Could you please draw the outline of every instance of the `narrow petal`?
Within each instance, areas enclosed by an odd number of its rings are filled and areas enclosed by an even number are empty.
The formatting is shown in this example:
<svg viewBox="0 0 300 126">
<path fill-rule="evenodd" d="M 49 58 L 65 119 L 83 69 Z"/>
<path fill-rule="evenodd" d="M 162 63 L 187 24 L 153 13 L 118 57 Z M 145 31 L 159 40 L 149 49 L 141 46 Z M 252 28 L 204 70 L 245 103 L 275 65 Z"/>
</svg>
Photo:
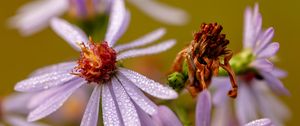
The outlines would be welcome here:
<svg viewBox="0 0 300 126">
<path fill-rule="evenodd" d="M 188 14 L 182 10 L 178 8 L 172 7 L 165 4 L 161 3 L 151 0 L 128 0 L 128 1 L 153 18 L 158 21 L 169 24 L 174 25 L 183 25 L 187 23 L 188 19 Z"/>
<path fill-rule="evenodd" d="M 263 32 L 262 32 L 257 41 L 255 47 L 253 51 L 254 51 L 254 54 L 257 54 L 266 48 L 267 45 L 272 42 L 272 39 L 274 35 L 274 29 L 271 27 L 269 28 Z"/>
<path fill-rule="evenodd" d="M 49 126 L 49 125 L 36 122 L 29 122 L 25 119 L 21 117 L 17 116 L 7 116 L 9 117 L 5 117 L 5 121 L 6 121 L 12 126 Z"/>
<path fill-rule="evenodd" d="M 234 122 L 234 114 L 232 109 L 231 106 L 228 96 L 227 96 L 226 100 L 222 100 L 225 102 L 220 103 L 215 106 L 214 113 L 212 119 L 212 126 L 237 126 L 239 125 Z"/>
<path fill-rule="evenodd" d="M 166 106 L 159 106 L 158 109 L 158 113 L 151 117 L 153 118 L 160 121 L 162 125 L 160 126 L 182 126 L 181 122 L 180 121 L 174 112 L 171 110 Z"/>
<path fill-rule="evenodd" d="M 121 126 L 121 121 L 118 115 L 118 112 L 114 101 L 109 88 L 107 84 L 105 84 L 102 89 L 102 106 L 103 118 L 103 122 L 104 126 Z"/>
<path fill-rule="evenodd" d="M 113 89 L 119 109 L 120 109 L 120 114 L 121 112 L 123 123 L 124 121 L 124 126 L 131 126 L 135 125 L 136 126 L 141 126 L 140 121 L 133 103 L 131 101 L 129 97 L 125 91 L 126 90 L 122 87 L 121 82 L 118 82 L 120 81 L 116 79 L 118 78 L 112 78 L 112 85 Z"/>
<path fill-rule="evenodd" d="M 66 21 L 62 19 L 57 18 L 53 18 L 51 21 L 51 27 L 56 33 L 57 34 L 67 42 L 75 49 L 78 51 L 82 50 L 81 49 L 79 46 L 79 43 L 88 43 L 88 39 L 86 35 L 81 29 L 74 25 L 73 25 Z"/>
<path fill-rule="evenodd" d="M 210 126 L 211 120 L 211 106 L 212 108 L 211 100 L 211 96 L 208 90 L 204 90 L 199 94 L 198 95 L 196 109 L 196 119 L 195 117 L 196 122 L 196 126 Z"/>
<path fill-rule="evenodd" d="M 119 73 L 117 76 L 117 78 L 122 84 L 127 93 L 130 97 L 135 103 L 136 104 L 143 110 L 147 113 L 151 115 L 155 114 L 157 111 L 157 106 L 148 98 L 129 80 L 123 75 Z"/>
<path fill-rule="evenodd" d="M 71 96 L 73 92 L 81 86 L 86 83 L 84 80 L 83 82 L 75 83 L 69 83 L 65 85 L 64 84 L 60 91 L 60 92 L 57 93 L 42 104 L 38 107 L 29 113 L 28 120 L 30 122 L 38 120 L 45 117 L 54 112 L 62 106 L 67 99 Z"/>
<path fill-rule="evenodd" d="M 35 71 L 31 74 L 30 73 L 30 77 L 38 76 L 44 74 L 53 72 L 64 71 L 71 72 L 72 69 L 76 66 L 76 62 L 74 61 L 70 61 L 72 62 L 66 62 L 52 65 L 41 68 Z"/>
<path fill-rule="evenodd" d="M 271 71 L 272 75 L 278 78 L 283 78 L 287 76 L 287 72 L 281 69 L 275 67 L 272 71 L 272 73 Z"/>
<path fill-rule="evenodd" d="M 265 59 L 258 59 L 254 61 L 250 64 L 250 65 L 258 70 L 262 70 L 267 71 L 269 72 L 273 70 L 273 65 L 269 60 Z"/>
<path fill-rule="evenodd" d="M 26 4 L 18 10 L 18 14 L 10 19 L 9 23 L 10 26 L 18 29 L 22 35 L 26 36 L 31 35 L 43 29 L 44 28 L 49 25 L 49 22 L 51 18 L 62 15 L 68 8 L 68 1 L 64 0 L 36 0 L 36 1 Z"/>
<path fill-rule="evenodd" d="M 243 44 L 244 48 L 252 48 L 255 43 L 254 42 L 252 34 L 253 30 L 251 24 L 252 26 L 251 20 L 252 22 L 252 11 L 250 7 L 247 7 L 244 13 L 244 25 L 243 38 L 244 36 L 243 40 Z"/>
<path fill-rule="evenodd" d="M 99 107 L 101 92 L 101 88 L 98 84 L 94 89 L 88 103 L 86 107 L 86 109 L 83 116 L 80 126 L 97 126 L 98 121 Z"/>
<path fill-rule="evenodd" d="M 120 39 L 118 38 L 121 38 L 125 32 L 126 32 L 129 25 L 130 19 L 131 17 L 129 16 L 131 16 L 129 11 L 127 11 L 125 17 L 124 21 L 123 21 L 121 26 L 117 34 L 118 35 L 116 35 L 114 40 L 116 41 Z M 113 43 L 112 46 L 114 45 Z"/>
<path fill-rule="evenodd" d="M 69 73 L 64 71 L 62 72 L 53 72 L 45 74 L 38 76 L 32 77 L 17 83 L 15 86 L 15 90 L 17 91 L 24 92 L 29 92 L 45 90 L 47 89 L 61 85 L 73 79 L 78 78 L 77 76 L 69 74 Z"/>
<path fill-rule="evenodd" d="M 128 49 L 134 48 L 136 47 L 143 46 L 147 44 L 151 43 L 157 40 L 163 36 L 166 32 L 167 31 L 163 28 L 159 28 L 161 29 L 158 29 L 138 39 L 131 42 L 129 42 L 125 44 L 116 46 L 114 49 L 118 52 Z"/>
<path fill-rule="evenodd" d="M 155 97 L 163 99 L 174 99 L 178 97 L 178 94 L 173 90 L 169 87 L 167 86 L 163 86 L 163 85 L 140 74 L 136 72 L 123 68 L 119 68 L 119 71 L 131 81 L 138 87 L 147 93 Z"/>
<path fill-rule="evenodd" d="M 280 94 L 286 95 L 290 95 L 289 91 L 285 88 L 282 82 L 276 77 L 271 74 L 271 73 L 260 70 L 261 71 L 257 71 L 263 76 L 264 80 L 266 80 L 268 85 L 275 93 Z"/>
<path fill-rule="evenodd" d="M 265 49 L 261 50 L 262 51 L 257 54 L 257 58 L 269 58 L 275 56 L 275 55 L 279 49 L 279 43 L 276 42 L 269 44 Z"/>
<path fill-rule="evenodd" d="M 167 50 L 174 46 L 176 42 L 175 40 L 168 40 L 166 41 L 156 45 L 140 49 L 134 49 L 126 51 L 121 53 L 117 56 L 117 60 L 121 60 L 133 57 L 135 57 L 147 55 L 156 54 Z"/>
<path fill-rule="evenodd" d="M 239 94 L 236 100 L 236 112 L 237 118 L 240 123 L 241 124 L 245 124 L 250 121 L 256 119 L 257 119 L 258 115 L 257 114 L 257 103 L 253 96 L 253 93 L 251 87 L 244 83 L 241 83 L 239 87 Z"/>
<path fill-rule="evenodd" d="M 20 113 L 27 114 L 29 110 L 27 109 L 26 105 L 33 95 L 34 97 L 34 93 L 16 93 L 12 94 L 6 97 L 5 98 L 2 102 L 2 111 L 4 111 L 6 113 Z"/>
<path fill-rule="evenodd" d="M 141 125 L 144 126 L 161 126 L 160 124 L 162 123 L 158 122 L 152 118 L 143 110 L 139 107 L 140 106 L 135 105 L 139 118 L 141 122 Z"/>
<path fill-rule="evenodd" d="M 106 33 L 105 40 L 105 42 L 106 40 L 111 48 L 117 40 L 118 38 L 117 36 L 121 37 L 117 34 L 119 34 L 122 27 L 122 23 L 123 25 L 125 20 L 126 22 L 126 13 L 128 13 L 125 8 L 124 1 L 125 0 L 114 0 L 114 3 L 113 1 L 112 6 L 110 16 L 108 27 L 108 29 Z"/>
<path fill-rule="evenodd" d="M 271 120 L 264 118 L 266 119 L 253 120 L 255 121 L 250 122 L 243 126 L 274 126 L 271 121 Z"/>
</svg>

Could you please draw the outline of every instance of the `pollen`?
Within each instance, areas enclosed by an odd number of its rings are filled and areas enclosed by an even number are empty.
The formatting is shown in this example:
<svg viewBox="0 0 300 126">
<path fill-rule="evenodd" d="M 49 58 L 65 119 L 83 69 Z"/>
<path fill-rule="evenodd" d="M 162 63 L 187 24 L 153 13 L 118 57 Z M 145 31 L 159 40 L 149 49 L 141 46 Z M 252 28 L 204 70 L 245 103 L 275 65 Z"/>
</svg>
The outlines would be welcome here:
<svg viewBox="0 0 300 126">
<path fill-rule="evenodd" d="M 116 67 L 116 54 L 115 50 L 108 46 L 108 43 L 104 41 L 100 43 L 95 43 L 90 36 L 90 42 L 88 46 L 83 43 L 80 44 L 81 50 L 81 54 L 79 60 L 77 61 L 78 65 L 74 68 L 72 74 L 74 74 L 86 79 L 89 82 L 94 82 L 98 84 L 100 84 L 110 80 L 111 76 L 115 73 Z"/>
</svg>

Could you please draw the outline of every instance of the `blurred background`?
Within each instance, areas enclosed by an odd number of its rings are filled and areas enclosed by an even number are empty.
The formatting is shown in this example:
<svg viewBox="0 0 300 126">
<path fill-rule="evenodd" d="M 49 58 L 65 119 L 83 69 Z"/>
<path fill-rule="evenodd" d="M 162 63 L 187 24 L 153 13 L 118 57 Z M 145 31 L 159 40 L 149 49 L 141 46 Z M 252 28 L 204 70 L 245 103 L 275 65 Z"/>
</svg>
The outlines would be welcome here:
<svg viewBox="0 0 300 126">
<path fill-rule="evenodd" d="M 291 126 L 297 126 L 299 120 L 297 120 L 300 115 L 300 103 L 299 98 L 300 94 L 298 81 L 300 60 L 297 51 L 300 46 L 300 39 L 299 35 L 300 25 L 300 7 L 299 9 L 300 1 L 294 0 L 284 0 L 286 1 L 274 0 L 255 1 L 247 0 L 217 0 L 213 1 L 209 0 L 159 0 L 162 2 L 175 7 L 181 8 L 189 14 L 190 20 L 186 25 L 180 26 L 174 26 L 161 23 L 155 21 L 130 4 L 126 4 L 132 14 L 132 19 L 128 30 L 120 41 L 125 42 L 133 40 L 160 27 L 167 27 L 167 34 L 160 40 L 165 40 L 169 38 L 175 38 L 178 42 L 175 48 L 162 54 L 127 60 L 125 66 L 142 73 L 153 79 L 164 82 L 169 69 L 176 54 L 179 51 L 193 39 L 192 33 L 198 29 L 201 23 L 217 22 L 223 26 L 223 31 L 227 36 L 231 43 L 229 48 L 238 53 L 242 47 L 242 41 L 243 19 L 244 9 L 248 6 L 253 6 L 257 2 L 259 3 L 261 12 L 263 17 L 263 24 L 264 28 L 272 26 L 275 30 L 275 36 L 273 40 L 280 43 L 280 50 L 277 54 L 279 59 L 276 65 L 288 72 L 288 77 L 283 80 L 284 84 L 290 91 L 292 95 L 289 97 L 284 97 L 280 98 L 290 107 L 292 114 L 292 118 L 285 124 Z M 17 9 L 22 5 L 31 1 L 27 0 L 11 0 L 9 1 L 1 1 L 0 8 L 0 34 L 1 38 L 0 53 L 0 65 L 1 69 L 0 76 L 0 95 L 6 95 L 13 92 L 13 87 L 15 83 L 25 78 L 34 70 L 43 66 L 49 65 L 76 58 L 80 55 L 75 51 L 65 42 L 57 36 L 49 28 L 29 37 L 22 37 L 16 30 L 10 29 L 7 25 L 8 18 L 14 15 Z"/>
</svg>

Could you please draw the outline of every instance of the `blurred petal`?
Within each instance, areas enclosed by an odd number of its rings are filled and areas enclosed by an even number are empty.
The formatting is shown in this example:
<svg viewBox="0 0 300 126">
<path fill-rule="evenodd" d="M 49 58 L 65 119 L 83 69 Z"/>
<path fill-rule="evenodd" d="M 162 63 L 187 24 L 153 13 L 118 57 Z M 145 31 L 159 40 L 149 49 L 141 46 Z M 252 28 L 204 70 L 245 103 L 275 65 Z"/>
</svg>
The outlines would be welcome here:
<svg viewBox="0 0 300 126">
<path fill-rule="evenodd" d="M 148 47 L 140 49 L 134 49 L 123 52 L 118 55 L 117 56 L 117 60 L 121 60 L 133 57 L 135 57 L 147 55 L 156 54 L 167 50 L 174 46 L 176 42 L 175 40 L 167 40 L 167 41 L 157 44 L 153 46 Z"/>
<path fill-rule="evenodd" d="M 178 97 L 178 96 L 177 92 L 176 92 L 169 87 L 167 86 L 163 86 L 163 85 L 148 78 L 136 72 L 123 68 L 119 68 L 119 71 L 131 81 L 138 87 L 147 93 L 155 97 L 162 99 L 174 99 Z"/>
<path fill-rule="evenodd" d="M 127 14 L 125 13 L 128 13 L 125 8 L 124 1 L 125 0 L 114 0 L 114 3 L 113 1 L 112 6 L 110 16 L 108 27 L 105 38 L 105 42 L 106 40 L 111 48 L 117 40 L 121 35 L 117 35 L 123 30 L 121 29 L 124 24 L 126 25 L 126 17 Z"/>
<path fill-rule="evenodd" d="M 206 90 L 204 90 L 198 94 L 196 109 L 195 115 L 196 114 L 195 118 L 196 122 L 196 126 L 210 126 L 211 120 L 211 106 L 212 108 L 211 100 L 211 96 L 208 90 L 204 89 Z"/>
<path fill-rule="evenodd" d="M 116 41 L 120 39 L 118 38 L 121 38 L 126 31 L 129 25 L 130 19 L 130 12 L 127 11 L 125 17 L 124 21 L 123 21 L 121 26 L 114 40 Z"/>
<path fill-rule="evenodd" d="M 50 126 L 48 125 L 36 122 L 29 122 L 25 119 L 17 116 L 7 116 L 9 117 L 5 117 L 5 120 L 12 126 Z"/>
<path fill-rule="evenodd" d="M 182 126 L 181 122 L 180 121 L 173 111 L 168 108 L 169 107 L 163 106 L 159 106 L 158 109 L 158 113 L 152 116 L 153 120 L 157 122 L 161 122 L 161 125 L 159 126 Z"/>
<path fill-rule="evenodd" d="M 271 121 L 271 120 L 264 118 L 266 119 L 253 120 L 255 121 L 250 122 L 243 126 L 274 126 Z"/>
<path fill-rule="evenodd" d="M 15 86 L 15 90 L 17 91 L 24 92 L 28 92 L 39 91 L 47 89 L 58 86 L 64 84 L 68 81 L 70 81 L 73 79 L 78 78 L 77 76 L 70 74 L 67 72 L 64 71 L 60 72 L 53 72 L 45 74 L 38 76 L 32 77 L 17 83 Z"/>
<path fill-rule="evenodd" d="M 252 31 L 253 33 L 252 26 L 252 22 L 251 24 L 252 16 L 252 11 L 250 7 L 247 7 L 244 13 L 244 25 L 243 38 L 244 36 L 243 44 L 244 48 L 252 48 L 254 44 L 254 42 L 252 36 Z"/>
<path fill-rule="evenodd" d="M 122 74 L 118 74 L 117 77 L 117 79 L 121 82 L 127 93 L 130 97 L 140 108 L 146 112 L 151 115 L 155 114 L 157 111 L 157 106 L 148 98 L 129 80 L 123 75 Z"/>
<path fill-rule="evenodd" d="M 253 94 L 251 87 L 244 83 L 241 83 L 239 86 L 239 94 L 236 100 L 236 112 L 237 118 L 240 123 L 241 124 L 245 124 L 250 121 L 256 119 L 257 119 L 258 115 L 257 114 L 257 105 L 255 100 L 252 94 Z"/>
<path fill-rule="evenodd" d="M 50 19 L 54 17 L 62 15 L 68 8 L 68 1 L 66 0 L 34 0 L 36 1 L 27 4 L 20 8 L 17 15 L 11 18 L 9 23 L 11 27 L 18 28 L 22 35 L 23 35 L 27 36 L 37 32 L 48 26 Z"/>
<path fill-rule="evenodd" d="M 100 107 L 99 105 L 101 93 L 101 88 L 98 84 L 94 89 L 87 105 L 81 122 L 80 126 L 97 126 L 98 121 L 99 107 Z"/>
<path fill-rule="evenodd" d="M 33 95 L 34 97 L 34 93 L 15 93 L 10 95 L 6 97 L 5 97 L 2 103 L 2 110 L 7 113 L 25 113 L 27 114 L 29 110 L 28 110 L 26 105 Z"/>
<path fill-rule="evenodd" d="M 122 87 L 121 82 L 118 81 L 117 78 L 112 78 L 112 85 L 113 89 L 120 112 L 121 113 L 124 124 L 124 126 L 141 126 L 140 121 L 135 108 L 129 97 L 125 91 L 126 90 Z"/>
<path fill-rule="evenodd" d="M 271 74 L 276 77 L 279 78 L 283 78 L 287 76 L 287 72 L 281 69 L 275 67 L 272 71 Z"/>
<path fill-rule="evenodd" d="M 281 81 L 276 77 L 271 74 L 271 73 L 260 70 L 258 72 L 263 76 L 264 80 L 266 80 L 268 85 L 275 93 L 280 94 L 286 95 L 290 95 L 290 92 L 286 89 Z"/>
<path fill-rule="evenodd" d="M 239 124 L 234 123 L 234 119 L 233 110 L 231 108 L 228 96 L 226 98 L 226 100 L 222 100 L 225 102 L 220 103 L 215 106 L 214 112 L 212 120 L 212 126 L 236 126 Z M 222 94 L 225 96 L 226 96 L 226 95 Z"/>
<path fill-rule="evenodd" d="M 33 77 L 48 73 L 52 72 L 63 71 L 71 72 L 71 70 L 75 67 L 77 63 L 74 61 L 70 61 L 72 62 L 66 62 L 52 65 L 41 68 L 35 71 L 31 74 L 30 73 L 30 77 Z"/>
<path fill-rule="evenodd" d="M 262 70 L 267 71 L 269 72 L 273 70 L 273 65 L 269 60 L 265 59 L 258 59 L 254 61 L 250 64 L 250 65 L 258 70 Z"/>
<path fill-rule="evenodd" d="M 86 83 L 84 80 L 83 82 L 77 83 L 70 83 L 62 86 L 64 87 L 60 88 L 60 91 L 40 105 L 35 109 L 29 113 L 28 120 L 30 122 L 38 120 L 45 117 L 54 112 L 62 106 L 67 99 L 71 96 L 73 92 L 81 86 Z"/>
<path fill-rule="evenodd" d="M 161 3 L 157 2 L 154 0 L 128 0 L 128 1 L 153 18 L 158 21 L 169 24 L 174 25 L 183 25 L 187 23 L 188 19 L 188 14 L 184 11 L 180 9 L 173 7 L 169 6 L 166 4 Z"/>
<path fill-rule="evenodd" d="M 160 28 L 136 40 L 135 40 L 132 42 L 121 45 L 116 46 L 114 49 L 118 52 L 128 49 L 129 49 L 145 45 L 153 42 L 157 40 L 163 36 L 166 32 L 167 31 L 163 28 Z"/>
<path fill-rule="evenodd" d="M 270 44 L 265 48 L 266 49 L 260 50 L 262 51 L 257 54 L 257 58 L 269 58 L 273 56 L 275 56 L 275 55 L 279 49 L 279 43 L 275 42 Z"/>
<path fill-rule="evenodd" d="M 107 85 L 111 83 L 108 83 L 104 85 L 102 91 L 102 106 L 103 118 L 103 122 L 104 126 L 121 126 L 121 122 L 115 103 L 109 88 Z"/>
<path fill-rule="evenodd" d="M 257 54 L 261 51 L 265 49 L 263 48 L 267 48 L 265 47 L 271 42 L 274 35 L 274 29 L 271 27 L 269 28 L 263 32 L 261 34 L 258 39 L 256 43 L 256 46 L 253 51 L 254 51 L 255 54 Z"/>
</svg>

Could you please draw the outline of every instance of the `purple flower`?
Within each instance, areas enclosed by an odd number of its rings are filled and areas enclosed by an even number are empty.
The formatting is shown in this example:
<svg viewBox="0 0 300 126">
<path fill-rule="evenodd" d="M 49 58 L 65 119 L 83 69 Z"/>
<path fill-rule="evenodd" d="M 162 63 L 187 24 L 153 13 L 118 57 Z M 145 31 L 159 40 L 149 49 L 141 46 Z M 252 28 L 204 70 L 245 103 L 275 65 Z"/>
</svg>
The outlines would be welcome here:
<svg viewBox="0 0 300 126">
<path fill-rule="evenodd" d="M 54 17 L 61 16 L 67 12 L 70 12 L 71 15 L 76 17 L 80 19 L 88 18 L 97 14 L 105 13 L 111 11 L 114 0 L 45 0 L 41 1 L 37 0 L 27 4 L 23 6 L 18 10 L 17 15 L 11 18 L 9 22 L 11 27 L 18 29 L 22 35 L 28 36 L 40 31 L 45 28 L 50 24 L 50 20 Z M 128 1 L 147 14 L 157 20 L 169 24 L 178 25 L 182 25 L 186 23 L 188 19 L 187 14 L 182 10 L 163 4 L 150 0 L 128 0 Z"/>
<path fill-rule="evenodd" d="M 73 47 L 77 50 L 82 50 L 80 58 L 77 63 L 75 61 L 67 62 L 44 68 L 37 71 L 29 78 L 20 82 L 15 86 L 15 90 L 22 92 L 39 92 L 41 96 L 35 99 L 36 104 L 32 107 L 36 107 L 30 113 L 28 117 L 29 122 L 41 119 L 59 109 L 70 96 L 78 89 L 83 86 L 85 87 L 92 86 L 93 90 L 85 111 L 83 118 L 81 122 L 81 126 L 97 126 L 98 114 L 101 99 L 104 125 L 141 125 L 140 118 L 137 109 L 139 108 L 147 114 L 152 115 L 157 112 L 157 106 L 143 94 L 141 90 L 155 97 L 163 99 L 173 99 L 177 97 L 177 93 L 170 88 L 154 81 L 138 73 L 125 68 L 120 67 L 114 62 L 133 57 L 154 54 L 164 51 L 170 48 L 175 44 L 175 40 L 170 40 L 150 47 L 138 49 L 130 49 L 148 44 L 158 39 L 165 33 L 164 29 L 160 29 L 130 43 L 117 46 L 113 45 L 122 35 L 125 31 L 129 22 L 129 14 L 126 10 L 122 0 L 116 0 L 113 4 L 108 28 L 105 39 L 102 43 L 95 43 L 88 39 L 84 33 L 78 28 L 61 19 L 56 18 L 51 21 L 51 25 L 54 31 L 69 43 Z"/>
<path fill-rule="evenodd" d="M 233 114 L 230 105 L 230 100 L 223 94 L 227 93 L 225 91 L 230 89 L 230 87 L 223 83 L 228 83 L 229 78 L 224 77 L 220 77 L 214 78 L 212 83 L 216 90 L 214 96 L 213 101 L 216 105 L 215 117 L 215 121 L 214 125 L 232 125 L 238 122 L 240 125 L 245 124 L 250 121 L 257 119 L 261 116 L 271 119 L 274 124 L 278 126 L 282 125 L 283 121 L 289 116 L 289 112 L 285 106 L 273 95 L 273 93 L 280 94 L 288 95 L 289 93 L 287 89 L 283 85 L 279 78 L 285 77 L 286 73 L 278 68 L 274 68 L 272 62 L 268 60 L 275 55 L 279 48 L 279 44 L 276 42 L 272 42 L 274 32 L 273 28 L 269 28 L 266 30 L 262 30 L 262 18 L 259 12 L 258 8 L 259 8 L 257 3 L 252 11 L 249 7 L 245 10 L 244 25 L 244 46 L 243 55 L 247 60 L 247 56 L 249 61 L 242 72 L 238 74 L 239 93 L 235 103 L 235 114 Z"/>
</svg>

